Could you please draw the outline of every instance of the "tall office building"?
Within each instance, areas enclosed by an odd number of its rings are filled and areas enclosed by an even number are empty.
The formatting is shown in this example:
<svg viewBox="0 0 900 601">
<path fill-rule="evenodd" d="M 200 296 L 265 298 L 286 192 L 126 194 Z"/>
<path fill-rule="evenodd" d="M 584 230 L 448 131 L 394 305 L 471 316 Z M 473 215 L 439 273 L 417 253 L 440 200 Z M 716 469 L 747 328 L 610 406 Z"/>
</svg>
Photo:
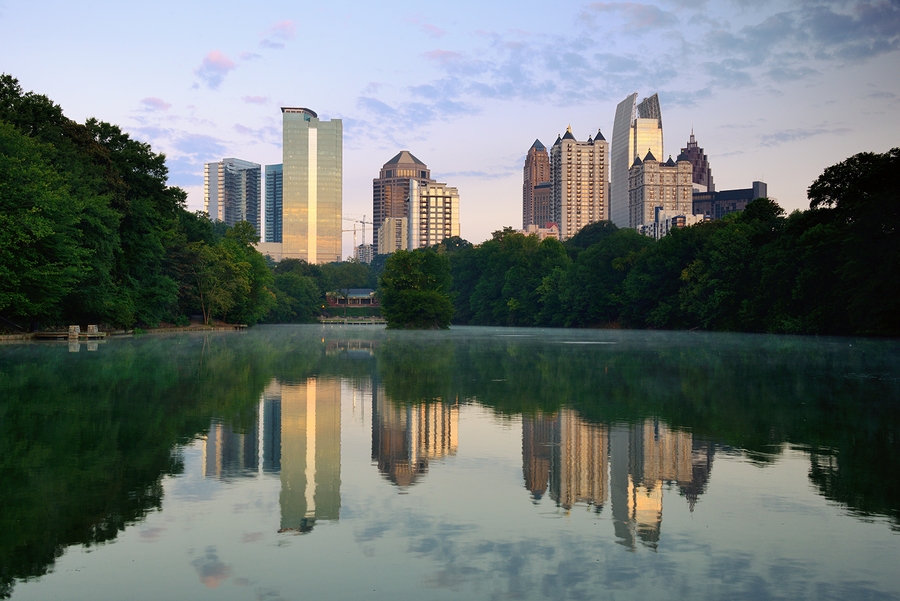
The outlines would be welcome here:
<svg viewBox="0 0 900 601">
<path fill-rule="evenodd" d="M 283 119 L 283 197 L 282 220 L 282 257 L 302 259 L 314 264 L 340 261 L 342 252 L 342 120 L 320 121 L 315 111 L 304 108 L 282 107 Z"/>
<path fill-rule="evenodd" d="M 204 209 L 212 220 L 221 221 L 231 226 L 241 221 L 248 221 L 260 233 L 261 165 L 236 158 L 226 158 L 218 162 L 205 164 L 204 173 Z"/>
<path fill-rule="evenodd" d="M 378 178 L 373 179 L 373 228 L 376 233 L 386 219 L 407 217 L 410 180 L 415 180 L 424 185 L 431 180 L 430 171 L 426 165 L 408 151 L 402 150 L 382 167 Z"/>
<path fill-rule="evenodd" d="M 536 139 L 526 156 L 524 168 L 523 197 L 523 229 L 530 225 L 546 226 L 547 221 L 539 221 L 539 210 L 536 206 L 536 186 L 550 181 L 550 169 L 549 156 L 546 148 L 540 141 Z"/>
<path fill-rule="evenodd" d="M 691 180 L 691 164 L 683 154 L 679 155 L 677 163 L 670 156 L 665 163 L 659 162 L 651 152 L 647 152 L 644 158 L 636 157 L 632 166 L 629 170 L 629 222 L 632 227 L 639 227 L 656 221 L 657 207 L 671 215 L 693 216 L 693 196 Z"/>
<path fill-rule="evenodd" d="M 283 164 L 265 165 L 265 228 L 264 241 L 268 243 L 282 243 L 283 177 Z"/>
<path fill-rule="evenodd" d="M 557 139 L 550 151 L 550 179 L 552 187 L 553 221 L 559 225 L 560 240 L 565 240 L 573 236 L 586 225 L 607 219 L 608 170 L 608 143 L 599 131 L 595 139 L 590 137 L 584 142 L 578 142 L 568 127 L 565 135 Z"/>
<path fill-rule="evenodd" d="M 430 180 L 424 183 L 411 178 L 409 193 L 409 207 L 407 249 L 412 250 L 438 244 L 446 238 L 460 235 L 459 218 L 459 195 L 456 188 Z"/>
<path fill-rule="evenodd" d="M 689 141 L 685 147 L 681 149 L 681 154 L 685 156 L 690 162 L 692 166 L 692 183 L 694 192 L 715 192 L 715 187 L 708 158 L 703 148 L 699 147 L 692 130 Z"/>
<path fill-rule="evenodd" d="M 629 169 L 633 164 L 635 157 L 643 156 L 648 152 L 658 157 L 663 157 L 663 138 L 661 112 L 658 95 L 654 94 L 638 103 L 637 92 L 628 96 L 617 106 L 613 131 L 611 155 L 609 214 L 612 221 L 619 227 L 634 227 L 640 224 L 630 223 L 629 196 Z"/>
</svg>

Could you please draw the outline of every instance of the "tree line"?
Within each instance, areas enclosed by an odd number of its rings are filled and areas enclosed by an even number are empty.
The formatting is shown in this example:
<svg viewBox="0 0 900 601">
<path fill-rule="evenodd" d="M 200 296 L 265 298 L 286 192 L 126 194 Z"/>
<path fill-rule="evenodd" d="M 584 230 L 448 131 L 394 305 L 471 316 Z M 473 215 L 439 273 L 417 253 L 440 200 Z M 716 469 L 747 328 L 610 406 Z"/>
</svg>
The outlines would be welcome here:
<svg viewBox="0 0 900 601">
<path fill-rule="evenodd" d="M 559 327 L 614 327 L 826 334 L 900 335 L 900 197 L 895 183 L 900 172 L 900 148 L 883 154 L 861 153 L 827 169 L 809 188 L 810 209 L 787 214 L 771 199 L 756 199 L 743 211 L 720 220 L 679 229 L 658 242 L 607 222 L 593 223 L 564 243 L 524 235 L 506 227 L 478 246 L 453 237 L 432 248 L 377 257 L 372 266 L 354 262 L 314 265 L 290 259 L 274 264 L 253 248 L 259 237 L 249 223 L 229 227 L 187 210 L 184 190 L 167 185 L 166 158 L 113 125 L 91 118 L 81 125 L 65 117 L 61 108 L 43 95 L 23 92 L 16 78 L 0 74 L 0 316 L 9 323 L 37 326 L 96 323 L 120 327 L 166 323 L 185 324 L 190 315 L 241 323 L 309 322 L 328 311 L 325 293 L 342 288 L 378 288 L 391 327 L 438 328 L 459 324 Z"/>
</svg>

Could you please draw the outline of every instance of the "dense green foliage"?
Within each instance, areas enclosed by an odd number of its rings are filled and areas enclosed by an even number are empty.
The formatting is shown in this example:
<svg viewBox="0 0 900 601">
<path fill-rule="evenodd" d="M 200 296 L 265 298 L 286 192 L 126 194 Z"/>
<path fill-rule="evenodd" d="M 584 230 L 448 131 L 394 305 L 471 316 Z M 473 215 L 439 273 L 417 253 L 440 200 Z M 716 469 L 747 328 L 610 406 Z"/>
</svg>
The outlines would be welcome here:
<svg viewBox="0 0 900 601">
<path fill-rule="evenodd" d="M 677 230 L 657 242 L 628 230 L 618 230 L 610 223 L 591 224 L 562 246 L 551 240 L 538 241 L 505 229 L 480 246 L 449 249 L 456 307 L 455 321 L 462 324 L 609 327 L 900 336 L 900 191 L 895 184 L 900 173 L 900 148 L 884 154 L 862 153 L 826 170 L 809 189 L 810 210 L 788 215 L 771 199 L 756 199 L 742 212 L 722 219 Z"/>
<path fill-rule="evenodd" d="M 448 329 L 453 312 L 453 306 L 450 296 L 451 278 L 449 261 L 446 256 L 431 249 L 419 249 L 412 251 L 401 250 L 392 254 L 385 263 L 385 268 L 380 279 L 380 293 L 383 314 L 388 323 L 388 328 L 415 329 Z"/>
</svg>

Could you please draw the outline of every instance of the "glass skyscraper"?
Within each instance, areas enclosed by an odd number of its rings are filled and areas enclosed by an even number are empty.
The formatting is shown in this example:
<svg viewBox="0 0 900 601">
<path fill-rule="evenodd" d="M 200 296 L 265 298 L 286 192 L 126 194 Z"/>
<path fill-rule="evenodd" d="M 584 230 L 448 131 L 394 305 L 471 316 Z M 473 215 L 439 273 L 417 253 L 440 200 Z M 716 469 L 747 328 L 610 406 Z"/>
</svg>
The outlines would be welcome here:
<svg viewBox="0 0 900 601">
<path fill-rule="evenodd" d="M 320 121 L 316 113 L 310 109 L 283 107 L 283 150 L 282 257 L 301 259 L 313 264 L 340 261 L 342 252 L 342 120 Z"/>
<path fill-rule="evenodd" d="M 261 165 L 236 158 L 226 158 L 219 162 L 206 164 L 204 171 L 204 209 L 212 220 L 225 222 L 228 226 L 233 226 L 240 221 L 248 221 L 260 234 Z"/>
<path fill-rule="evenodd" d="M 633 93 L 617 105 L 614 124 L 611 149 L 610 196 L 609 211 L 610 219 L 619 227 L 634 227 L 638 224 L 630 223 L 629 210 L 629 169 L 634 161 L 635 157 L 644 156 L 649 152 L 656 157 L 663 157 L 663 138 L 661 112 L 658 95 L 654 94 L 637 104 L 637 93 Z"/>
<path fill-rule="evenodd" d="M 264 241 L 268 243 L 282 243 L 283 182 L 283 164 L 265 165 L 265 230 Z"/>
</svg>

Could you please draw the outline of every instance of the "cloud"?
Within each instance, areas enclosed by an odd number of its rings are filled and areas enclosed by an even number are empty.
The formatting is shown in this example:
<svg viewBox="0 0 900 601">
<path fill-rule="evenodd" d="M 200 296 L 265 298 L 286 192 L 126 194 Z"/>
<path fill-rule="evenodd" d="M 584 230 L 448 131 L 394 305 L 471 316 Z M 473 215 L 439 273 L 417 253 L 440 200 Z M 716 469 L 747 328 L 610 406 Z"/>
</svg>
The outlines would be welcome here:
<svg viewBox="0 0 900 601">
<path fill-rule="evenodd" d="M 241 135 L 253 137 L 265 142 L 277 145 L 281 145 L 283 140 L 281 127 L 271 126 L 266 126 L 256 129 L 248 127 L 238 123 L 233 126 L 234 131 Z"/>
<path fill-rule="evenodd" d="M 269 97 L 265 96 L 244 96 L 240 98 L 244 103 L 251 104 L 264 105 L 269 103 Z"/>
<path fill-rule="evenodd" d="M 148 97 L 141 100 L 140 102 L 143 106 L 145 110 L 154 111 L 167 111 L 172 105 L 157 97 Z"/>
<path fill-rule="evenodd" d="M 207 588 L 215 589 L 232 575 L 232 568 L 219 560 L 215 547 L 209 546 L 204 555 L 193 560 L 191 564 L 195 569 L 201 581 Z"/>
<path fill-rule="evenodd" d="M 596 23 L 598 16 L 616 18 L 622 21 L 621 31 L 628 33 L 634 33 L 641 34 L 673 26 L 678 24 L 678 19 L 674 14 L 663 10 L 656 6 L 648 4 L 628 3 L 611 3 L 595 2 L 588 5 L 586 9 L 582 14 L 582 20 L 592 25 Z"/>
<path fill-rule="evenodd" d="M 256 60 L 262 58 L 261 54 L 250 52 L 242 52 L 239 56 L 239 60 L 245 61 Z"/>
<path fill-rule="evenodd" d="M 760 136 L 760 141 L 763 146 L 772 147 L 787 143 L 805 140 L 809 138 L 825 135 L 834 134 L 839 135 L 848 133 L 852 130 L 848 128 L 829 127 L 823 124 L 814 127 L 789 129 L 773 133 Z"/>
<path fill-rule="evenodd" d="M 277 23 L 271 27 L 262 34 L 263 39 L 259 42 L 261 47 L 271 49 L 283 49 L 285 46 L 284 41 L 289 41 L 295 38 L 296 34 L 296 27 L 294 22 L 290 20 L 284 20 Z"/>
<path fill-rule="evenodd" d="M 236 67 L 235 63 L 221 52 L 217 50 L 213 50 L 203 59 L 199 68 L 195 70 L 195 75 L 210 89 L 218 89 L 226 75 Z"/>
<path fill-rule="evenodd" d="M 421 16 L 414 16 L 408 21 L 418 26 L 420 30 L 430 37 L 435 38 L 443 37 L 447 32 L 443 29 L 425 21 Z"/>
<path fill-rule="evenodd" d="M 453 65 L 462 63 L 464 60 L 464 55 L 458 52 L 438 49 L 422 54 L 428 61 L 436 63 L 445 68 Z"/>
</svg>

